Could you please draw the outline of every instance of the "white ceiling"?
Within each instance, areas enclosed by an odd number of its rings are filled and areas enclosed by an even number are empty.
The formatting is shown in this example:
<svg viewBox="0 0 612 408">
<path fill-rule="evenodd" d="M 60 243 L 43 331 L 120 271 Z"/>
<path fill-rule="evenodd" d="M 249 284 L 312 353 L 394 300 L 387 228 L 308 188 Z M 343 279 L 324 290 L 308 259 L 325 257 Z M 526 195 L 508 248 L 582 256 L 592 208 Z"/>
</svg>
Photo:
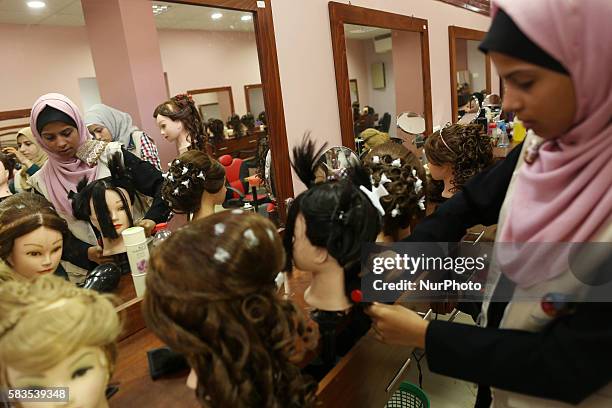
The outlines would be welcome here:
<svg viewBox="0 0 612 408">
<path fill-rule="evenodd" d="M 355 25 L 349 24 L 345 24 L 344 27 L 345 34 L 345 38 L 362 40 L 375 38 L 376 37 L 382 35 L 390 34 L 392 30 L 383 28 Z"/>
<path fill-rule="evenodd" d="M 157 28 L 178 29 L 195 29 L 215 31 L 254 31 L 253 21 L 242 21 L 241 17 L 250 13 L 227 10 L 223 10 L 210 7 L 195 6 L 158 1 L 155 1 L 151 4 L 166 5 L 170 7 L 165 12 L 155 16 Z M 44 0 L 48 6 L 42 9 L 31 9 L 26 4 L 28 0 L 0 0 L 0 23 L 34 25 L 75 26 L 85 26 L 84 18 L 80 0 Z M 212 20 L 211 15 L 218 12 L 224 14 L 220 20 Z"/>
</svg>

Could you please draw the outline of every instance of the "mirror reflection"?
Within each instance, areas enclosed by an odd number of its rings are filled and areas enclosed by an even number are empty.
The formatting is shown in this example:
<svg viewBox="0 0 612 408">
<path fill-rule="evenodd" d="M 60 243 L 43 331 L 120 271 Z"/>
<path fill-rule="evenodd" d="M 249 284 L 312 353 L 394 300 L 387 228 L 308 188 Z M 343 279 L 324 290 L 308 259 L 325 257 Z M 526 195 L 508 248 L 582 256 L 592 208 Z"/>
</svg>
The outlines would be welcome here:
<svg viewBox="0 0 612 408">
<path fill-rule="evenodd" d="M 337 179 L 342 178 L 346 169 L 359 165 L 359 158 L 355 152 L 348 148 L 343 146 L 336 146 L 330 148 L 323 152 L 317 161 L 315 167 L 315 183 L 321 183 L 331 179 Z"/>
<path fill-rule="evenodd" d="M 456 120 L 469 113 L 477 113 L 487 91 L 487 85 L 486 58 L 484 54 L 478 50 L 479 40 L 470 40 L 459 38 L 455 39 L 455 68 L 457 103 L 457 115 Z"/>
<path fill-rule="evenodd" d="M 415 112 L 424 117 L 424 103 L 423 76 L 421 60 L 421 42 L 420 33 L 359 25 L 345 24 L 346 51 L 353 117 L 353 130 L 358 153 L 362 154 L 376 145 L 401 136 L 396 127 L 396 118 L 400 112 Z"/>
</svg>

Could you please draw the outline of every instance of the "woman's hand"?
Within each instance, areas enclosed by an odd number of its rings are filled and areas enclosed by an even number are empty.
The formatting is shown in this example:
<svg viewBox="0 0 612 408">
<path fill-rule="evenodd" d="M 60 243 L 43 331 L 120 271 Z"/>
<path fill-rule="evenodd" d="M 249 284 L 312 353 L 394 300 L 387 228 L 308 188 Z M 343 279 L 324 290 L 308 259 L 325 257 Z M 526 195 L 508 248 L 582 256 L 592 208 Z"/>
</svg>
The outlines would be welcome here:
<svg viewBox="0 0 612 408">
<path fill-rule="evenodd" d="M 103 248 L 99 246 L 93 246 L 88 248 L 88 258 L 89 260 L 98 264 L 112 263 L 113 260 L 112 257 L 104 257 L 103 254 Z"/>
<path fill-rule="evenodd" d="M 156 225 L 156 224 L 153 220 L 147 219 L 142 219 L 136 223 L 136 226 L 139 226 L 145 229 L 145 236 L 147 237 L 151 236 L 152 233 Z"/>
<path fill-rule="evenodd" d="M 400 305 L 390 305 L 380 304 L 375 302 L 364 311 L 372 318 L 372 326 L 375 332 L 375 337 L 380 341 L 389 344 L 401 345 L 411 347 L 425 348 L 425 335 L 429 322 L 423 319 L 416 313 Z"/>
<path fill-rule="evenodd" d="M 27 159 L 21 152 L 13 147 L 6 147 L 2 149 L 3 153 L 14 156 L 19 162 L 27 168 L 31 167 L 32 163 L 31 160 Z"/>
</svg>

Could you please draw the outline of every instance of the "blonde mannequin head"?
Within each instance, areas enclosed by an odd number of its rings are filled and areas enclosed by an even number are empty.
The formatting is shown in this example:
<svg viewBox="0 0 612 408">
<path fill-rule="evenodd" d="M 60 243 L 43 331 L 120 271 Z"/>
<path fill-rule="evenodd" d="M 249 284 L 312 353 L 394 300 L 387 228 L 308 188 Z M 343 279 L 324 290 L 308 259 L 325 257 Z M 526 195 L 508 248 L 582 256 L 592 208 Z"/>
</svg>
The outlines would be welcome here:
<svg viewBox="0 0 612 408">
<path fill-rule="evenodd" d="M 103 394 L 112 372 L 116 355 L 115 342 L 121 330 L 120 320 L 115 309 L 112 297 L 76 287 L 63 279 L 50 275 L 44 275 L 32 281 L 15 281 L 4 283 L 0 288 L 0 386 L 28 388 L 35 387 L 70 387 L 70 401 L 85 408 L 95 408 L 107 405 Z M 62 377 L 62 372 L 66 372 L 67 382 Z"/>
</svg>

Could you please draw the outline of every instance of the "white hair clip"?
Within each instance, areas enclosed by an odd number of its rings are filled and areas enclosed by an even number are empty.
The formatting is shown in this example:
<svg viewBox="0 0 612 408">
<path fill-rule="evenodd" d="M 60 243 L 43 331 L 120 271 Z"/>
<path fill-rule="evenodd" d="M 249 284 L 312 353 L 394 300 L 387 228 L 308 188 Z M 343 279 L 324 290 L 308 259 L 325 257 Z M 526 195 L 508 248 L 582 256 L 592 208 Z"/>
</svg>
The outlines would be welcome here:
<svg viewBox="0 0 612 408">
<path fill-rule="evenodd" d="M 204 171 L 200 171 L 200 173 L 196 176 L 199 178 L 203 180 L 206 180 L 205 176 L 203 172 Z"/>
<path fill-rule="evenodd" d="M 182 175 L 184 175 L 188 172 L 188 168 L 185 166 L 183 166 L 182 171 Z"/>
<path fill-rule="evenodd" d="M 425 209 L 425 196 L 423 196 L 419 199 L 418 204 L 419 208 L 424 211 Z"/>
<path fill-rule="evenodd" d="M 418 178 L 417 174 L 416 169 L 413 168 L 411 172 L 411 173 L 414 178 Z"/>
<path fill-rule="evenodd" d="M 245 230 L 243 234 L 244 239 L 245 238 L 247 246 L 250 248 L 252 248 L 258 245 L 259 241 L 255 234 L 253 230 L 249 228 L 249 229 Z"/>
<path fill-rule="evenodd" d="M 175 159 L 173 163 L 175 165 L 181 164 L 179 163 L 181 162 L 177 159 Z"/>
<path fill-rule="evenodd" d="M 397 168 L 401 167 L 401 160 L 402 159 L 398 158 L 394 160 L 393 160 L 391 164 L 393 168 L 394 167 L 398 167 Z"/>
<path fill-rule="evenodd" d="M 380 162 L 380 157 L 376 155 L 372 157 L 372 163 L 377 164 L 381 163 Z"/>
<path fill-rule="evenodd" d="M 221 247 L 217 247 L 216 252 L 215 250 L 214 258 L 217 262 L 221 263 L 225 263 L 230 258 L 230 254 L 224 249 Z"/>
<path fill-rule="evenodd" d="M 391 182 L 391 180 L 387 178 L 387 177 L 383 172 L 381 175 L 379 184 L 382 185 L 386 184 Z"/>
<path fill-rule="evenodd" d="M 21 204 L 17 204 L 16 207 L 17 209 L 21 209 L 25 208 L 25 205 Z"/>
<path fill-rule="evenodd" d="M 414 190 L 416 194 L 419 194 L 421 191 L 423 187 L 423 183 L 421 179 L 419 178 L 417 178 L 414 185 Z"/>
<path fill-rule="evenodd" d="M 174 189 L 173 193 L 174 195 L 178 195 L 179 194 L 179 190 L 178 187 Z"/>
<path fill-rule="evenodd" d="M 401 212 L 398 207 L 397 205 L 392 211 L 391 214 L 392 217 L 394 218 L 400 215 L 401 213 Z"/>
<path fill-rule="evenodd" d="M 376 187 L 372 187 L 372 190 L 368 190 L 365 186 L 361 185 L 360 188 L 361 191 L 364 192 L 372 204 L 379 212 L 383 216 L 386 214 L 380 202 L 380 198 L 389 195 L 389 192 L 385 188 L 382 182 Z"/>
<path fill-rule="evenodd" d="M 219 223 L 215 225 L 214 230 L 216 236 L 219 236 L 223 234 L 225 230 L 226 227 L 225 226 L 223 223 Z"/>
<path fill-rule="evenodd" d="M 243 210 L 239 209 L 235 209 L 230 212 L 233 214 L 243 214 Z"/>
<path fill-rule="evenodd" d="M 167 172 L 163 173 L 162 172 L 162 177 L 165 179 L 167 179 L 169 175 L 169 173 Z"/>
<path fill-rule="evenodd" d="M 189 186 L 189 179 L 185 180 L 180 183 L 183 184 L 187 189 Z"/>
<path fill-rule="evenodd" d="M 175 180 L 172 174 L 169 174 L 167 178 L 169 181 L 174 182 Z"/>
</svg>

